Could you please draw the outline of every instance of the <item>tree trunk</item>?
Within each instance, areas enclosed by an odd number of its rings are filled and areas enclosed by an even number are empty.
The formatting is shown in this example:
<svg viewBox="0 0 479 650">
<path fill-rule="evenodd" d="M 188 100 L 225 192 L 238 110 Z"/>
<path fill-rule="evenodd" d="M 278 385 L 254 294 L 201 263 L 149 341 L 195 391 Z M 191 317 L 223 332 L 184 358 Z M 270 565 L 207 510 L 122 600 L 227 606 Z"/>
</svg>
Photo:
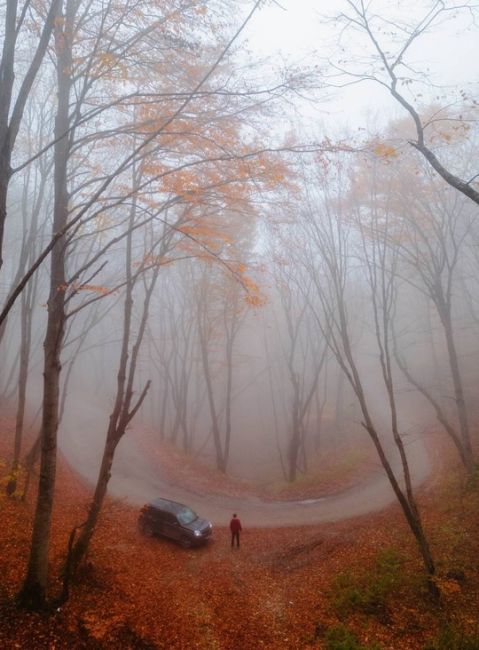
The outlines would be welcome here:
<svg viewBox="0 0 479 650">
<path fill-rule="evenodd" d="M 25 606 L 36 610 L 44 608 L 46 604 L 49 544 L 56 472 L 57 438 L 60 388 L 61 358 L 65 327 L 65 244 L 63 238 L 58 241 L 51 254 L 51 273 L 47 328 L 44 344 L 43 405 L 41 432 L 41 460 L 39 486 L 27 573 L 19 597 L 20 602 Z M 69 152 L 69 139 L 66 135 L 69 122 L 69 103 L 71 83 L 71 33 L 73 4 L 70 0 L 67 5 L 66 25 L 58 25 L 55 35 L 57 59 L 58 107 L 55 123 L 54 174 L 54 208 L 53 233 L 61 231 L 67 222 L 68 213 L 67 171 Z"/>
<path fill-rule="evenodd" d="M 2 254 L 3 248 L 4 231 L 7 214 L 7 199 L 8 187 L 11 174 L 10 165 L 10 158 L 4 153 L 0 151 L 0 269 L 3 264 L 3 258 Z M 3 325 L 0 329 L 0 342 L 3 336 Z"/>
<path fill-rule="evenodd" d="M 301 443 L 301 431 L 299 415 L 299 389 L 293 376 L 292 382 L 294 391 L 292 409 L 292 430 L 288 448 L 288 482 L 293 482 L 297 479 L 298 460 Z"/>
<path fill-rule="evenodd" d="M 441 311 L 441 319 L 443 323 L 450 366 L 454 389 L 456 406 L 459 424 L 459 429 L 464 453 L 463 456 L 468 473 L 472 475 L 475 470 L 475 462 L 471 443 L 468 420 L 461 374 L 458 359 L 454 338 L 450 312 L 445 306 Z"/>
<path fill-rule="evenodd" d="M 406 481 L 407 494 L 404 493 L 400 486 L 386 454 L 370 415 L 360 376 L 353 357 L 349 337 L 344 303 L 340 301 L 339 308 L 340 333 L 344 351 L 344 359 L 337 358 L 357 397 L 364 419 L 363 427 L 368 431 L 393 490 L 398 500 L 410 529 L 414 536 L 427 573 L 431 592 L 438 593 L 433 580 L 435 573 L 435 566 L 430 549 L 424 534 L 419 512 L 412 496 L 411 485 L 408 481 L 410 473 L 407 458 L 400 448 L 403 473 Z"/>
<path fill-rule="evenodd" d="M 166 423 L 167 405 L 169 393 L 169 383 L 167 378 L 165 378 L 162 397 L 160 410 L 159 421 L 160 437 L 163 441 L 165 438 Z"/>
<path fill-rule="evenodd" d="M 234 339 L 233 335 L 229 336 L 227 334 L 226 353 L 227 375 L 227 380 L 225 398 L 226 403 L 225 406 L 225 432 L 224 455 L 225 468 L 228 462 L 230 449 L 232 425 L 231 415 L 232 407 L 233 372 L 233 351 Z"/>
<path fill-rule="evenodd" d="M 41 434 L 39 434 L 35 440 L 32 446 L 25 456 L 24 464 L 25 466 L 25 474 L 26 472 L 24 487 L 22 495 L 22 501 L 25 501 L 27 496 L 34 467 L 40 455 L 41 441 Z"/>
<path fill-rule="evenodd" d="M 41 432 L 41 459 L 39 488 L 27 575 L 21 593 L 21 600 L 23 604 L 34 609 L 42 608 L 45 604 L 47 581 L 48 551 L 56 472 L 56 457 L 61 365 L 60 359 L 64 330 L 64 292 L 55 290 L 49 305 L 49 314 L 47 332 L 44 344 L 45 353 L 44 374 L 43 409 Z M 52 280 L 60 278 L 57 273 L 52 272 Z"/>
<path fill-rule="evenodd" d="M 17 37 L 16 20 L 18 4 L 17 0 L 10 0 L 6 5 L 1 65 L 0 86 L 0 270 L 3 263 L 3 244 L 5 224 L 7 216 L 7 199 L 8 187 L 11 176 L 11 153 L 12 147 L 9 121 L 15 75 L 14 68 L 15 45 Z"/>
<path fill-rule="evenodd" d="M 344 394 L 344 373 L 340 372 L 338 377 L 336 397 L 335 404 L 335 413 L 334 417 L 335 421 L 335 428 L 336 432 L 340 431 L 341 435 L 344 431 L 344 401 L 345 403 Z"/>
<path fill-rule="evenodd" d="M 85 523 L 81 528 L 81 532 L 76 542 L 72 548 L 66 562 L 68 569 L 68 575 L 65 575 L 64 586 L 69 584 L 70 579 L 76 572 L 81 562 L 85 556 L 95 529 L 98 519 L 107 491 L 109 481 L 111 477 L 111 471 L 114 455 L 119 439 L 114 430 L 114 417 L 112 414 L 111 419 L 110 427 L 104 449 L 101 465 L 93 498 L 89 508 L 88 516 Z M 64 587 L 64 593 L 68 593 L 68 585 L 66 591 Z"/>
<path fill-rule="evenodd" d="M 22 295 L 21 312 L 21 338 L 20 361 L 18 385 L 18 400 L 17 407 L 13 457 L 11 469 L 11 477 L 7 485 L 6 491 L 8 495 L 14 494 L 17 487 L 17 471 L 19 466 L 23 434 L 26 397 L 31 341 L 32 308 L 29 299 L 29 291 L 27 295 Z"/>
<path fill-rule="evenodd" d="M 200 328 L 200 339 L 201 355 L 203 363 L 203 367 L 207 390 L 208 401 L 212 423 L 212 429 L 215 448 L 217 469 L 224 473 L 226 472 L 226 466 L 220 432 L 214 397 L 211 375 L 209 364 L 207 345 L 204 334 Z"/>
</svg>

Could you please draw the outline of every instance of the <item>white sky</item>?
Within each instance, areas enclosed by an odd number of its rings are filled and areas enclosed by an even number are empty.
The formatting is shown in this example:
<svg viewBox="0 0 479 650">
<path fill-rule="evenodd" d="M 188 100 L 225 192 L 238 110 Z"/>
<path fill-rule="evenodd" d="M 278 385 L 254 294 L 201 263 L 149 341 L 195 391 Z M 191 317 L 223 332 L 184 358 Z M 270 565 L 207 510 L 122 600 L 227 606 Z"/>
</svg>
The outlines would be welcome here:
<svg viewBox="0 0 479 650">
<path fill-rule="evenodd" d="M 346 6 L 344 0 L 278 0 L 284 10 L 277 5 L 270 5 L 257 12 L 247 29 L 247 37 L 255 55 L 269 57 L 278 63 L 283 59 L 292 60 L 304 64 L 313 60 L 319 61 L 328 57 L 337 44 L 336 27 L 322 18 L 324 14 L 331 16 Z M 415 64 L 423 70 L 429 68 L 432 79 L 441 84 L 467 85 L 479 81 L 479 26 L 471 26 L 470 20 L 464 15 L 451 21 L 441 29 L 421 39 L 420 46 L 411 51 Z M 355 126 L 363 121 L 366 114 L 379 110 L 397 116 L 400 112 L 386 91 L 374 84 L 366 83 L 351 87 L 335 100 L 321 107 L 320 115 L 325 116 L 324 109 L 330 114 L 326 119 Z M 425 1 L 399 0 L 373 0 L 370 4 L 377 13 L 391 15 L 391 10 L 405 19 L 416 12 L 431 4 Z M 354 44 L 347 41 L 347 49 L 354 49 Z"/>
</svg>

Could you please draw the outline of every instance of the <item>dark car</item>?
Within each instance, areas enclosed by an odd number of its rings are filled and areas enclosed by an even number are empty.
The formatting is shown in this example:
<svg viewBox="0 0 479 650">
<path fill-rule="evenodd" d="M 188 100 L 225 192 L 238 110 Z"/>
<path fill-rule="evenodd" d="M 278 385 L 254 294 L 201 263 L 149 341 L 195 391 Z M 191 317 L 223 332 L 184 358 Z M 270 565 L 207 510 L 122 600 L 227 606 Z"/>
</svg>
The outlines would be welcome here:
<svg viewBox="0 0 479 650">
<path fill-rule="evenodd" d="M 172 539 L 185 548 L 205 543 L 210 537 L 212 533 L 212 525 L 210 521 L 201 518 L 190 508 L 186 505 L 162 498 L 158 498 L 144 506 L 141 510 L 138 522 L 140 530 L 145 535 L 156 535 Z"/>
</svg>

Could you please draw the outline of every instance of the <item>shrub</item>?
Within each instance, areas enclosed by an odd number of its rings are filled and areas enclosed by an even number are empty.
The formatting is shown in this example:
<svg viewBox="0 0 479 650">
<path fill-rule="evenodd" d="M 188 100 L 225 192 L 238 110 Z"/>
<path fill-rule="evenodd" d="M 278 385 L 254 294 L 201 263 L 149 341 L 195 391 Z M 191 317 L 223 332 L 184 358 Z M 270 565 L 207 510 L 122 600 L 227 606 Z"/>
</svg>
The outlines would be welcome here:
<svg viewBox="0 0 479 650">
<path fill-rule="evenodd" d="M 0 458 L 0 499 L 6 495 L 16 497 L 20 497 L 22 493 L 19 487 L 22 484 L 24 476 L 24 471 L 23 467 L 19 465 L 16 469 L 7 469 L 7 463 L 4 459 Z"/>
<path fill-rule="evenodd" d="M 339 574 L 332 587 L 334 606 L 339 617 L 343 617 L 353 612 L 357 611 L 375 616 L 383 622 L 388 622 L 389 616 L 387 605 L 387 598 L 403 583 L 402 571 L 404 559 L 395 549 L 389 549 L 379 553 L 371 570 L 354 573 L 350 571 Z"/>
<path fill-rule="evenodd" d="M 338 625 L 329 629 L 326 633 L 324 638 L 325 642 L 325 650 L 380 650 L 380 646 L 376 644 L 366 646 L 359 643 L 355 635 L 346 627 L 342 625 Z"/>
<path fill-rule="evenodd" d="M 472 634 L 467 634 L 463 631 L 447 626 L 440 633 L 435 640 L 430 641 L 424 648 L 424 650 L 479 650 L 479 633 Z"/>
</svg>

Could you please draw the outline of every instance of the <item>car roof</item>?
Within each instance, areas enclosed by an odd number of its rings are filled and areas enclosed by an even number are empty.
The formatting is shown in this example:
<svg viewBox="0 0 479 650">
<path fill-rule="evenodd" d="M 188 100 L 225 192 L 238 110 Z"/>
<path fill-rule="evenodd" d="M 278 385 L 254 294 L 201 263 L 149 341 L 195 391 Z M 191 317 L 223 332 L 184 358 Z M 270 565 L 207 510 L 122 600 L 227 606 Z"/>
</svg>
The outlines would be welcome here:
<svg viewBox="0 0 479 650">
<path fill-rule="evenodd" d="M 151 501 L 149 505 L 155 508 L 159 509 L 175 514 L 187 507 L 184 504 L 165 499 L 161 498 L 158 498 L 152 501 Z"/>
</svg>

